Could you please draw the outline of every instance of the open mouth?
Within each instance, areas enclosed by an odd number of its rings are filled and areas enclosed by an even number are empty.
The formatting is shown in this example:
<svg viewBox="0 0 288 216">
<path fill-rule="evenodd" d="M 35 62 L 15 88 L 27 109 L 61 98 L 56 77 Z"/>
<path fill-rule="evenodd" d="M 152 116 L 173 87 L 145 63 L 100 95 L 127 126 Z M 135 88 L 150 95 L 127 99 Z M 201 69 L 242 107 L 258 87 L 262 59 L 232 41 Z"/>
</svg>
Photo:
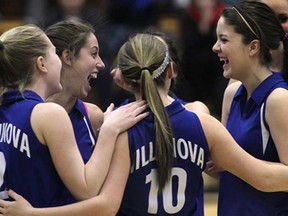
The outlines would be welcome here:
<svg viewBox="0 0 288 216">
<path fill-rule="evenodd" d="M 91 73 L 88 77 L 88 80 L 92 79 L 96 79 L 97 77 L 97 72 L 95 72 Z"/>
<path fill-rule="evenodd" d="M 226 58 L 219 58 L 221 59 L 219 60 L 224 62 L 224 64 L 228 64 L 229 62 L 230 61 Z"/>
</svg>

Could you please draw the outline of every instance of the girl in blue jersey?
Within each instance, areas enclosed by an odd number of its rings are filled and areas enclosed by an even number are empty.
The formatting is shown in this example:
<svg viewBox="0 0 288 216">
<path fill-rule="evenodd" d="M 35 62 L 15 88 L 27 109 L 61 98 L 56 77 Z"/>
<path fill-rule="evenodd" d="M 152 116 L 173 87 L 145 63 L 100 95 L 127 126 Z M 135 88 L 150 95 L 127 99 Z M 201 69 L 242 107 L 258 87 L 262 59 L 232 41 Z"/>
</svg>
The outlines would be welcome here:
<svg viewBox="0 0 288 216">
<path fill-rule="evenodd" d="M 64 108 L 54 103 L 43 103 L 48 97 L 62 90 L 60 79 L 61 62 L 56 53 L 55 48 L 43 31 L 35 26 L 28 25 L 14 28 L 2 34 L 0 38 L 0 84 L 2 100 L 0 107 L 0 172 L 0 195 L 2 199 L 7 198 L 4 188 L 12 188 L 28 199 L 35 206 L 42 207 L 63 205 L 68 203 L 65 193 L 66 187 L 77 199 L 82 200 L 97 195 L 107 174 L 114 148 L 116 139 L 119 134 L 143 118 L 146 114 L 141 114 L 146 107 L 142 102 L 111 112 L 113 105 L 108 108 L 106 117 L 101 129 L 96 146 L 89 161 L 85 165 L 77 147 L 71 122 L 67 113 Z"/>
<path fill-rule="evenodd" d="M 56 103 L 64 107 L 68 114 L 72 123 L 76 141 L 84 163 L 87 163 L 92 154 L 96 140 L 97 131 L 103 122 L 104 115 L 100 108 L 94 104 L 84 102 L 82 99 L 87 97 L 88 94 L 91 89 L 90 83 L 90 79 L 97 78 L 97 75 L 105 66 L 99 54 L 99 46 L 98 41 L 94 33 L 94 29 L 90 24 L 78 21 L 61 21 L 49 27 L 44 31 L 56 49 L 56 52 L 62 63 L 60 80 L 62 87 L 61 91 L 49 97 L 47 101 Z"/>
<path fill-rule="evenodd" d="M 253 156 L 262 160 L 272 162 L 279 162 L 288 165 L 288 147 L 287 143 L 288 137 L 288 127 L 287 123 L 288 119 L 288 87 L 286 82 L 283 77 L 287 78 L 287 53 L 288 41 L 285 32 L 273 11 L 265 4 L 253 1 L 243 1 L 230 8 L 226 8 L 223 12 L 217 27 L 217 35 L 218 39 L 212 50 L 217 53 L 221 61 L 224 62 L 223 68 L 225 77 L 241 81 L 229 85 L 225 92 L 223 104 L 222 121 L 236 141 L 244 150 Z M 218 207 L 218 216 L 257 215 L 274 215 L 279 211 L 287 206 L 288 193 L 284 192 L 275 192 L 271 193 L 263 192 L 254 188 L 230 172 L 227 171 L 220 173 L 220 181 Z M 272 61 L 272 57 L 271 52 L 277 51 L 283 42 L 284 53 L 282 74 L 271 72 L 270 68 Z"/>
<path fill-rule="evenodd" d="M 76 140 L 83 159 L 85 164 L 88 161 L 93 151 L 93 147 L 95 144 L 97 130 L 98 130 L 103 122 L 103 113 L 99 107 L 94 104 L 83 102 L 82 98 L 86 98 L 91 88 L 90 83 L 90 79 L 97 78 L 97 75 L 105 66 L 99 54 L 99 45 L 92 26 L 87 23 L 76 21 L 61 21 L 49 27 L 44 31 L 56 49 L 56 52 L 62 63 L 60 81 L 63 89 L 60 92 L 49 97 L 47 101 L 59 103 L 67 111 L 72 122 Z"/>
<path fill-rule="evenodd" d="M 87 200 L 70 205 L 52 208 L 34 208 L 21 196 L 9 189 L 8 194 L 16 201 L 10 202 L 0 200 L 0 215 L 20 216 L 31 215 L 56 216 L 77 215 L 125 215 L 203 215 L 203 197 L 201 191 L 203 187 L 201 174 L 205 167 L 205 163 L 210 156 L 215 162 L 260 190 L 270 192 L 288 190 L 288 167 L 280 163 L 268 163 L 253 157 L 244 151 L 234 140 L 230 134 L 220 122 L 212 116 L 202 113 L 196 114 L 186 109 L 179 100 L 169 96 L 168 92 L 174 73 L 173 66 L 167 45 L 160 37 L 149 34 L 137 34 L 126 42 L 120 49 L 117 58 L 118 69 L 113 71 L 113 77 L 119 81 L 134 94 L 137 101 L 145 99 L 149 106 L 151 114 L 127 131 L 119 135 L 108 175 L 99 195 Z M 121 209 L 117 212 L 121 203 Z"/>
</svg>

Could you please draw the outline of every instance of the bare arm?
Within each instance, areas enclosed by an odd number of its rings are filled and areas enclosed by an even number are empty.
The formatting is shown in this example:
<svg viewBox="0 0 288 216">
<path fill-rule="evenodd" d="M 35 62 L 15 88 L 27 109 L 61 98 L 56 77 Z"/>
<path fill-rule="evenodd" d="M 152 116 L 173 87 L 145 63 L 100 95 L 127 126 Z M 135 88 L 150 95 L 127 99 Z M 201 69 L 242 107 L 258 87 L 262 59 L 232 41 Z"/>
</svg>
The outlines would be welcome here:
<svg viewBox="0 0 288 216">
<path fill-rule="evenodd" d="M 265 113 L 265 117 L 270 129 L 271 135 L 273 138 L 281 163 L 288 165 L 288 124 L 287 125 L 288 119 L 288 91 L 282 88 L 277 88 L 270 94 L 267 100 Z"/>
<path fill-rule="evenodd" d="M 224 126 L 226 126 L 226 125 L 230 111 L 230 109 L 232 102 L 234 96 L 237 90 L 241 84 L 241 82 L 235 80 L 231 80 L 230 78 L 231 83 L 226 87 L 223 98 L 222 108 L 221 121 Z M 205 173 L 212 177 L 217 178 L 220 171 L 221 172 L 225 170 L 214 162 L 214 161 L 211 160 L 207 162 L 206 165 Z"/>
<path fill-rule="evenodd" d="M 224 126 L 226 126 L 226 125 L 230 111 L 230 109 L 232 102 L 234 96 L 237 90 L 241 84 L 241 82 L 239 81 L 233 80 L 235 81 L 228 86 L 227 86 L 224 93 L 222 106 L 221 121 Z"/>
<path fill-rule="evenodd" d="M 39 138 L 43 143 L 47 143 L 53 162 L 63 182 L 75 197 L 80 200 L 86 199 L 97 195 L 107 175 L 114 149 L 116 140 L 119 134 L 139 121 L 147 115 L 147 113 L 141 114 L 147 106 L 142 102 L 135 102 L 122 107 L 112 112 L 113 106 L 109 107 L 107 116 L 101 128 L 97 143 L 93 153 L 89 161 L 84 165 L 75 140 L 71 122 L 67 114 L 63 108 L 54 104 L 48 103 L 44 105 L 49 107 L 48 111 L 37 105 L 39 111 L 34 112 L 32 120 L 35 124 L 33 128 L 37 131 Z"/>
<path fill-rule="evenodd" d="M 257 189 L 265 192 L 284 191 L 288 189 L 288 167 L 280 163 L 267 163 L 253 157 L 242 149 L 234 140 L 230 134 L 222 124 L 214 118 L 208 115 L 200 114 L 199 113 L 199 117 L 204 129 L 205 134 L 210 148 L 211 155 L 211 159 L 217 164 L 245 181 Z"/>
<path fill-rule="evenodd" d="M 115 215 L 117 212 L 120 206 L 125 187 L 129 173 L 130 163 L 130 159 L 128 145 L 128 139 L 126 131 L 118 137 L 116 146 L 108 176 L 99 195 L 90 199 L 69 205 L 59 207 L 45 208 L 34 208 L 22 197 L 15 193 L 11 189 L 8 193 L 15 201 L 10 202 L 8 201 L 0 200 L 0 215 L 11 216 L 84 216 L 95 216 L 99 215 L 103 216 L 108 215 Z"/>
</svg>

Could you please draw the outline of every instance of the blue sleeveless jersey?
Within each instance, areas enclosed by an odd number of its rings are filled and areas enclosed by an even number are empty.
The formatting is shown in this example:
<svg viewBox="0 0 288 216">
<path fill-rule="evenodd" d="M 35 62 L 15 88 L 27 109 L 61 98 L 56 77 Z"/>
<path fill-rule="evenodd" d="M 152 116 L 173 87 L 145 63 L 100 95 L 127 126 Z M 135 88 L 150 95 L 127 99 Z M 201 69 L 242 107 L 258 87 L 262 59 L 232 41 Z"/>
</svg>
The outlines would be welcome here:
<svg viewBox="0 0 288 216">
<path fill-rule="evenodd" d="M 156 179 L 157 171 L 155 161 L 155 147 L 154 143 L 155 139 L 154 119 L 152 114 L 128 130 L 128 134 L 131 164 L 131 168 L 122 203 L 117 216 L 127 215 L 135 215 L 139 216 L 143 215 L 168 215 L 172 214 L 184 216 L 187 215 L 200 216 L 204 216 L 203 203 L 203 184 L 202 173 L 209 156 L 209 148 L 200 122 L 196 114 L 185 109 L 181 103 L 177 98 L 173 103 L 166 107 L 172 125 L 174 138 L 174 163 L 170 180 L 161 193 L 158 190 Z"/>
<path fill-rule="evenodd" d="M 94 146 L 96 142 L 96 137 L 93 130 L 83 101 L 79 99 L 78 98 L 73 108 L 69 113 L 69 116 L 71 120 L 73 127 L 75 136 L 78 146 L 80 152 L 82 156 L 84 163 L 87 163 L 91 156 L 93 151 Z"/>
<path fill-rule="evenodd" d="M 78 98 L 72 110 L 69 113 L 70 120 L 71 120 L 77 144 L 84 163 L 87 163 L 91 156 L 95 145 L 96 139 L 96 137 L 92 128 L 91 123 L 88 116 L 86 108 L 83 101 L 79 99 Z M 69 199 L 69 203 L 73 203 L 77 201 L 67 188 L 67 191 L 65 192 L 65 196 L 70 197 Z"/>
<path fill-rule="evenodd" d="M 67 197 L 62 194 L 65 192 L 65 187 L 57 173 L 50 156 L 48 147 L 40 143 L 32 129 L 30 120 L 32 111 L 35 106 L 43 101 L 37 94 L 31 91 L 24 91 L 24 99 L 21 95 L 19 91 L 8 91 L 3 96 L 3 100 L 0 109 L 0 167 L 1 165 L 0 174 L 0 197 L 5 198 L 3 191 L 6 188 L 10 188 L 26 198 L 34 207 L 42 207 L 57 206 L 67 204 Z"/>
<path fill-rule="evenodd" d="M 267 161 L 279 162 L 279 158 L 273 139 L 269 133 L 269 129 L 264 117 L 265 113 L 265 106 L 267 98 L 272 91 L 277 88 L 283 88 L 288 89 L 287 85 L 280 73 L 271 75 L 258 86 L 254 91 L 247 102 L 247 92 L 243 85 L 239 88 L 234 97 L 231 105 L 230 112 L 227 123 L 227 128 L 239 145 L 250 154 L 259 159 Z M 265 193 L 257 190 L 237 177 L 228 172 L 223 172 L 220 176 L 219 190 L 218 211 L 218 216 L 276 216 L 276 212 L 280 211 L 288 206 L 288 193 L 282 192 Z"/>
</svg>

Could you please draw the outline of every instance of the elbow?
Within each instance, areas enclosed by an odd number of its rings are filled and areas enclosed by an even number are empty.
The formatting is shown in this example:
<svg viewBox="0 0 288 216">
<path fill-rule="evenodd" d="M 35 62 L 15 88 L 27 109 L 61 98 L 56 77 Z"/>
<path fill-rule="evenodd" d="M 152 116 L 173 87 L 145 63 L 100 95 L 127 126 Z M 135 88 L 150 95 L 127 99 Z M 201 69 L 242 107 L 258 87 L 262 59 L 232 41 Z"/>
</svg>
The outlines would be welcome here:
<svg viewBox="0 0 288 216">
<path fill-rule="evenodd" d="M 121 200 L 120 203 L 118 200 L 109 198 L 110 199 L 103 199 L 105 200 L 104 202 L 104 206 L 101 211 L 101 215 L 104 216 L 115 216 L 118 212 L 121 204 Z"/>
<path fill-rule="evenodd" d="M 111 216 L 115 216 L 119 210 L 120 209 L 121 201 L 117 200 L 112 201 L 114 202 L 109 202 L 109 206 L 107 207 L 111 210 L 110 211 L 108 215 Z"/>
</svg>

